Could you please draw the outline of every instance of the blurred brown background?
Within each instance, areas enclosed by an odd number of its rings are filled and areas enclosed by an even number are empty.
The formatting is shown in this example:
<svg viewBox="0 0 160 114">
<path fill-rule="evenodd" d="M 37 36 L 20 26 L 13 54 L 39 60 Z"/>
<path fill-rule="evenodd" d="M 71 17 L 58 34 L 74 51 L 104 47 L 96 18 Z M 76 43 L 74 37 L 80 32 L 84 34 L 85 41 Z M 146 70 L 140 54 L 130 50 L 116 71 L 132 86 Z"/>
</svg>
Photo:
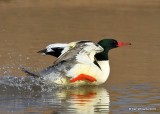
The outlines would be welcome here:
<svg viewBox="0 0 160 114">
<path fill-rule="evenodd" d="M 140 83 L 158 83 L 160 79 L 160 72 L 159 68 L 160 62 L 160 52 L 159 54 L 160 46 L 160 1 L 158 0 L 88 0 L 16 0 L 0 0 L 0 72 L 1 76 L 6 75 L 24 75 L 18 68 L 20 65 L 38 68 L 43 68 L 52 64 L 53 62 L 53 57 L 48 56 L 44 57 L 39 54 L 35 53 L 50 43 L 61 42 L 68 42 L 85 39 L 89 40 L 98 41 L 104 38 L 113 38 L 122 41 L 131 42 L 132 46 L 123 47 L 110 51 L 109 55 L 110 59 L 111 73 L 107 84 Z"/>
</svg>

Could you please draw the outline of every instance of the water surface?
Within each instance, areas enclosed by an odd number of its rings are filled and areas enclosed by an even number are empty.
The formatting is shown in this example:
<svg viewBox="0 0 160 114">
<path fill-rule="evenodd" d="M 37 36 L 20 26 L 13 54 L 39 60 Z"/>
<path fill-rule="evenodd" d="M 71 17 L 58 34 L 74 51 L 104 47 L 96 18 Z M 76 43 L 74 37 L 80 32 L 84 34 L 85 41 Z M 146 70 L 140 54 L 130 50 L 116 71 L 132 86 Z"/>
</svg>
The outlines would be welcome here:
<svg viewBox="0 0 160 114">
<path fill-rule="evenodd" d="M 109 55 L 111 71 L 108 81 L 101 87 L 88 87 L 65 89 L 54 89 L 46 86 L 43 86 L 33 79 L 34 81 L 25 82 L 26 85 L 20 85 L 13 78 L 4 81 L 4 79 L 0 81 L 0 113 L 13 114 L 18 114 L 35 113 L 39 114 L 64 113 L 82 113 L 93 114 L 105 113 L 115 114 L 124 113 L 142 114 L 159 113 L 160 105 L 159 88 L 160 78 L 159 76 L 160 72 L 159 68 L 160 64 L 160 43 L 159 45 L 160 39 L 160 2 L 157 0 L 130 0 L 108 1 L 104 0 L 96 1 L 83 0 L 79 1 L 71 0 L 66 2 L 65 0 L 57 1 L 59 0 L 34 0 L 36 1 L 28 0 L 0 0 L 0 77 L 9 77 L 16 76 L 17 78 L 26 77 L 24 73 L 20 70 L 20 66 L 26 66 L 35 70 L 39 70 L 51 65 L 52 65 L 55 58 L 48 56 L 42 56 L 36 53 L 38 51 L 50 43 L 59 42 L 69 42 L 82 39 L 89 40 L 98 41 L 103 38 L 113 38 L 122 41 L 131 42 L 132 46 L 123 47 L 112 50 Z M 6 81 L 10 81 L 9 85 Z"/>
</svg>

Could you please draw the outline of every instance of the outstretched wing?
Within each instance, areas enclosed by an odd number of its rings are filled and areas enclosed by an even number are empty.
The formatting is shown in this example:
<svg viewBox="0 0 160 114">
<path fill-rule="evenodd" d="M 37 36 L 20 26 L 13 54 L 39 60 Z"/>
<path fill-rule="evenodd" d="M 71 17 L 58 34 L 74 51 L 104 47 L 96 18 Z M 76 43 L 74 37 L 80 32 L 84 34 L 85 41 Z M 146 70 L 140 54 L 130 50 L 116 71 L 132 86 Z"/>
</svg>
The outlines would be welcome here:
<svg viewBox="0 0 160 114">
<path fill-rule="evenodd" d="M 91 41 L 88 41 L 84 40 L 86 41 L 71 42 L 68 47 L 64 48 L 64 50 L 67 50 L 59 57 L 58 58 L 54 63 L 55 64 L 56 64 L 62 61 L 66 61 L 73 60 L 71 61 L 83 60 L 90 61 L 89 55 L 93 52 L 94 52 L 94 54 L 92 58 L 91 56 L 92 60 L 94 60 L 94 56 L 96 52 L 97 54 L 99 49 L 100 53 L 103 49 L 97 44 Z"/>
<path fill-rule="evenodd" d="M 44 55 L 51 55 L 57 57 L 59 57 L 62 53 L 63 50 L 65 50 L 63 49 L 69 45 L 66 43 L 53 43 L 55 44 L 51 44 L 46 47 L 46 48 L 39 51 L 38 52 L 38 53 L 42 53 Z"/>
<path fill-rule="evenodd" d="M 75 60 L 76 55 L 83 49 L 83 47 L 77 44 L 75 47 L 73 47 L 67 51 L 62 54 L 54 63 L 55 64 L 57 64 L 61 62 L 62 61 L 66 61 Z"/>
<path fill-rule="evenodd" d="M 69 43 L 54 43 L 47 46 L 46 47 L 46 48 L 39 51 L 38 52 L 38 53 L 42 53 L 44 55 L 49 55 L 53 56 L 58 57 L 66 52 L 72 47 L 74 47 L 74 45 L 76 42 L 79 43 L 77 42 L 82 43 L 88 42 L 88 40 L 80 40 L 82 41 L 77 41 Z"/>
</svg>

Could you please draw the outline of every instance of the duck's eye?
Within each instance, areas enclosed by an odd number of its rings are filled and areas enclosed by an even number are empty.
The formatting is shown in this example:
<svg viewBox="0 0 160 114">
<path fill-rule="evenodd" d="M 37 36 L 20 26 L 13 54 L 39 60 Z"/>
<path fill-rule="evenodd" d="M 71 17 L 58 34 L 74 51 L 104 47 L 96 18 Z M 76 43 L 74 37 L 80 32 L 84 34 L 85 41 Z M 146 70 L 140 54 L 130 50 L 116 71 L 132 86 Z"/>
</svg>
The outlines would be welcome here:
<svg viewBox="0 0 160 114">
<path fill-rule="evenodd" d="M 114 41 L 110 44 L 115 45 L 117 45 L 117 43 L 118 42 Z"/>
<path fill-rule="evenodd" d="M 113 42 L 112 41 L 111 45 L 115 45 L 117 43 Z"/>
</svg>

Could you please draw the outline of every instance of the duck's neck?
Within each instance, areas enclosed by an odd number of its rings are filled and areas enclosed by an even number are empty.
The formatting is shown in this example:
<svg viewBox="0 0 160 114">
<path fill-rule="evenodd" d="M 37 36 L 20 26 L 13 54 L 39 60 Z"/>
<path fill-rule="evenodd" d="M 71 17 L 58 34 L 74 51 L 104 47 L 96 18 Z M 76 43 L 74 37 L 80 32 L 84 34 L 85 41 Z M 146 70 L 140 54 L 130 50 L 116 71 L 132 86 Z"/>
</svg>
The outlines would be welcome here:
<svg viewBox="0 0 160 114">
<path fill-rule="evenodd" d="M 105 61 L 109 60 L 108 55 L 108 51 L 110 50 L 104 50 L 103 52 L 99 53 L 98 52 L 95 56 L 98 61 Z"/>
</svg>

